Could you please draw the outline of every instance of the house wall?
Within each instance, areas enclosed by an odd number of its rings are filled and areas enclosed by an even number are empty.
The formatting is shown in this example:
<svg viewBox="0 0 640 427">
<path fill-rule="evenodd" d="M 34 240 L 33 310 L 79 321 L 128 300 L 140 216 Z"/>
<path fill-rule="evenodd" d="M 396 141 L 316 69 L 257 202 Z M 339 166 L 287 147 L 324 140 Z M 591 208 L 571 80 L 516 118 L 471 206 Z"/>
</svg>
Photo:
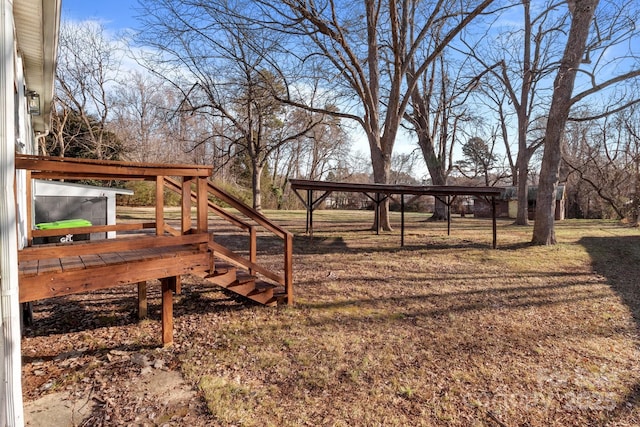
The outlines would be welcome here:
<svg viewBox="0 0 640 427">
<path fill-rule="evenodd" d="M 491 203 L 482 198 L 473 198 L 473 211 L 474 217 L 481 218 L 492 218 L 492 207 Z M 509 205 L 507 201 L 501 200 L 496 200 L 496 217 L 499 218 L 509 217 Z"/>
<path fill-rule="evenodd" d="M 15 202 L 15 150 L 21 136 L 19 108 L 21 104 L 20 93 L 16 91 L 18 83 L 15 71 L 20 65 L 15 47 L 13 9 L 13 3 L 7 0 L 0 0 L 0 76 L 0 230 L 0 313 L 1 325 L 0 333 L 0 426 L 21 426 L 25 423 L 22 403 L 19 300 L 18 299 L 18 264 L 17 255 L 18 239 Z"/>
</svg>

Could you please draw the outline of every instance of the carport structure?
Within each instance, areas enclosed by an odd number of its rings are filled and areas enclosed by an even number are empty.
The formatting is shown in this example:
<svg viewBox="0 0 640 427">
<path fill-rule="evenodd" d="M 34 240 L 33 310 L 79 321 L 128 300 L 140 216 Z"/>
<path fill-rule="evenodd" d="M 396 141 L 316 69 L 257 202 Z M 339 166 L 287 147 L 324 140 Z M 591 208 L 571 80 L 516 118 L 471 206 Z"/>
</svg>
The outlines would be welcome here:
<svg viewBox="0 0 640 427">
<path fill-rule="evenodd" d="M 380 205 L 387 199 L 395 195 L 400 196 L 401 216 L 401 246 L 404 246 L 405 215 L 405 196 L 411 196 L 407 204 L 422 196 L 432 196 L 444 203 L 447 207 L 447 235 L 451 234 L 451 205 L 458 196 L 470 196 L 484 198 L 492 204 L 493 249 L 497 248 L 496 198 L 501 196 L 504 189 L 500 187 L 450 186 L 426 186 L 383 184 L 332 182 L 295 179 L 290 179 L 289 182 L 294 193 L 300 198 L 306 209 L 306 233 L 313 234 L 313 211 L 333 192 L 356 192 L 365 194 L 375 205 L 375 224 L 376 232 L 379 233 L 380 225 Z M 315 199 L 314 191 L 319 194 Z M 300 193 L 306 191 L 306 196 Z"/>
</svg>

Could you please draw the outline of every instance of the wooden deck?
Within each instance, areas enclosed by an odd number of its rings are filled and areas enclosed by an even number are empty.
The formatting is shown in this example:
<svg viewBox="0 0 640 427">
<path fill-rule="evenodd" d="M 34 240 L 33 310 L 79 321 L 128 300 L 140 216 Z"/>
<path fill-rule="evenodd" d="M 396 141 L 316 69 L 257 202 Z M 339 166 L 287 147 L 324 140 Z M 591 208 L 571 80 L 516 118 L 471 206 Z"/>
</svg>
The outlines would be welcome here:
<svg viewBox="0 0 640 427">
<path fill-rule="evenodd" d="M 190 243 L 174 242 L 175 238 L 146 237 L 133 240 L 107 241 L 94 243 L 82 242 L 52 246 L 35 246 L 26 248 L 19 253 L 20 302 L 26 302 L 151 280 L 189 274 L 202 274 L 210 268 L 210 252 L 199 249 L 198 244 L 207 242 L 208 234 L 188 235 L 189 239 L 178 239 Z"/>
<path fill-rule="evenodd" d="M 146 308 L 146 281 L 160 280 L 162 287 L 162 342 L 169 345 L 173 340 L 173 294 L 180 291 L 181 275 L 196 274 L 214 285 L 220 286 L 262 304 L 271 305 L 281 302 L 293 304 L 292 265 L 292 252 L 293 236 L 239 201 L 211 184 L 208 180 L 212 168 L 199 165 L 163 165 L 17 155 L 16 170 L 26 170 L 27 182 L 33 179 L 145 180 L 155 182 L 155 221 L 46 230 L 35 229 L 31 223 L 33 207 L 31 193 L 27 198 L 27 246 L 18 252 L 19 274 L 19 300 L 23 303 L 112 287 L 138 283 L 140 315 Z M 214 213 L 249 235 L 248 259 L 213 241 L 208 225 L 208 212 Z M 260 226 L 283 240 L 284 253 L 282 273 L 261 265 L 257 259 L 257 234 L 255 229 Z M 70 234 L 101 233 L 115 230 L 119 238 L 51 244 L 33 245 L 34 238 Z M 171 227 L 165 218 L 164 205 L 164 190 L 176 192 L 181 198 L 181 215 L 178 228 Z M 209 199 L 214 196 L 242 213 L 246 218 L 235 217 Z M 280 286 L 284 288 L 281 293 L 273 290 Z M 258 273 L 269 281 L 258 279 Z"/>
</svg>

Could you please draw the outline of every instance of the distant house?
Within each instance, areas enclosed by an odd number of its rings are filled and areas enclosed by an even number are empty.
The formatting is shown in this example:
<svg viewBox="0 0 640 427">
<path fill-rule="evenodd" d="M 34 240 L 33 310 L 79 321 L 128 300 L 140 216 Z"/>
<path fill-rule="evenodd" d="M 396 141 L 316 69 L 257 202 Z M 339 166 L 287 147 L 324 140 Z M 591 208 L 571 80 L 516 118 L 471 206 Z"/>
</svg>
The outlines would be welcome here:
<svg viewBox="0 0 640 427">
<path fill-rule="evenodd" d="M 15 153 L 36 154 L 39 140 L 49 133 L 51 104 L 54 92 L 56 57 L 60 22 L 61 0 L 0 0 L 0 187 L 0 283 L 2 302 L 0 309 L 0 386 L 0 426 L 23 426 L 24 420 L 21 380 L 21 353 L 20 308 L 18 294 L 18 248 L 22 248 L 26 242 L 25 226 L 27 193 L 25 171 L 15 171 Z"/>
<path fill-rule="evenodd" d="M 516 218 L 517 214 L 517 188 L 513 186 L 506 187 L 502 197 L 496 201 L 496 216 L 499 218 Z M 492 214 L 490 201 L 476 197 L 474 200 L 474 216 L 481 218 L 491 218 Z M 559 185 L 556 194 L 556 199 L 555 220 L 565 220 L 565 189 L 564 185 Z M 528 186 L 528 217 L 531 221 L 535 219 L 535 213 L 537 193 L 538 186 Z"/>
</svg>

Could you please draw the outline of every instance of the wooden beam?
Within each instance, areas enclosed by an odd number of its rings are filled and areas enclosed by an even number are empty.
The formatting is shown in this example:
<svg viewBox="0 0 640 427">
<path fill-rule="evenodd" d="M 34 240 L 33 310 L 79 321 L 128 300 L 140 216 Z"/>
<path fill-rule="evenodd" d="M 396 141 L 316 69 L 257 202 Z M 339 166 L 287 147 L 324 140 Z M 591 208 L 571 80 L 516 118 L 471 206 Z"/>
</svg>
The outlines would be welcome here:
<svg viewBox="0 0 640 427">
<path fill-rule="evenodd" d="M 179 254 L 170 259 L 163 257 L 119 264 L 65 272 L 61 269 L 57 272 L 32 276 L 21 276 L 19 290 L 20 302 L 33 301 L 112 287 L 165 277 L 204 272 L 209 268 L 209 254 L 205 252 L 195 252 L 191 253 Z"/>
<path fill-rule="evenodd" d="M 192 177 L 184 177 L 181 187 L 181 205 L 182 219 L 181 230 L 182 234 L 186 234 L 191 228 L 191 210 L 192 206 L 191 201 L 191 188 L 194 178 Z"/>
<path fill-rule="evenodd" d="M 138 319 L 141 320 L 146 318 L 148 313 L 147 294 L 147 281 L 141 281 L 137 283 L 138 297 Z"/>
<path fill-rule="evenodd" d="M 31 171 L 26 170 L 26 180 L 25 184 L 26 190 L 26 210 L 25 208 L 26 220 L 27 244 L 28 246 L 32 245 L 33 241 L 33 221 L 32 212 L 34 212 L 33 207 L 33 187 L 34 183 L 32 182 Z"/>
<path fill-rule="evenodd" d="M 208 203 L 208 190 L 207 180 L 203 178 L 197 178 L 197 198 L 196 202 L 197 210 L 197 230 L 199 233 L 204 232 L 206 233 L 208 229 L 208 209 L 207 211 Z"/>
<path fill-rule="evenodd" d="M 177 276 L 175 277 L 175 281 L 172 285 L 172 291 L 177 295 L 181 294 L 181 285 L 182 279 L 181 281 L 181 276 Z"/>
<path fill-rule="evenodd" d="M 175 288 L 176 278 L 175 276 L 165 278 L 161 279 L 162 293 L 162 341 L 165 346 L 173 343 L 173 293 L 172 289 Z"/>
<path fill-rule="evenodd" d="M 292 267 L 293 263 L 293 235 L 287 235 L 285 239 L 284 246 L 284 281 L 285 291 L 287 295 L 287 305 L 294 305 L 293 278 L 293 271 Z"/>
<path fill-rule="evenodd" d="M 108 161 L 89 159 L 68 158 L 22 155 L 16 155 L 16 169 L 24 169 L 33 171 L 37 173 L 47 172 L 51 177 L 58 173 L 62 179 L 70 174 L 81 176 L 90 176 L 94 178 L 102 177 L 106 180 L 116 177 L 139 178 L 151 178 L 157 176 L 198 176 L 207 177 L 211 175 L 212 167 L 203 165 L 136 163 L 130 162 Z"/>
</svg>

